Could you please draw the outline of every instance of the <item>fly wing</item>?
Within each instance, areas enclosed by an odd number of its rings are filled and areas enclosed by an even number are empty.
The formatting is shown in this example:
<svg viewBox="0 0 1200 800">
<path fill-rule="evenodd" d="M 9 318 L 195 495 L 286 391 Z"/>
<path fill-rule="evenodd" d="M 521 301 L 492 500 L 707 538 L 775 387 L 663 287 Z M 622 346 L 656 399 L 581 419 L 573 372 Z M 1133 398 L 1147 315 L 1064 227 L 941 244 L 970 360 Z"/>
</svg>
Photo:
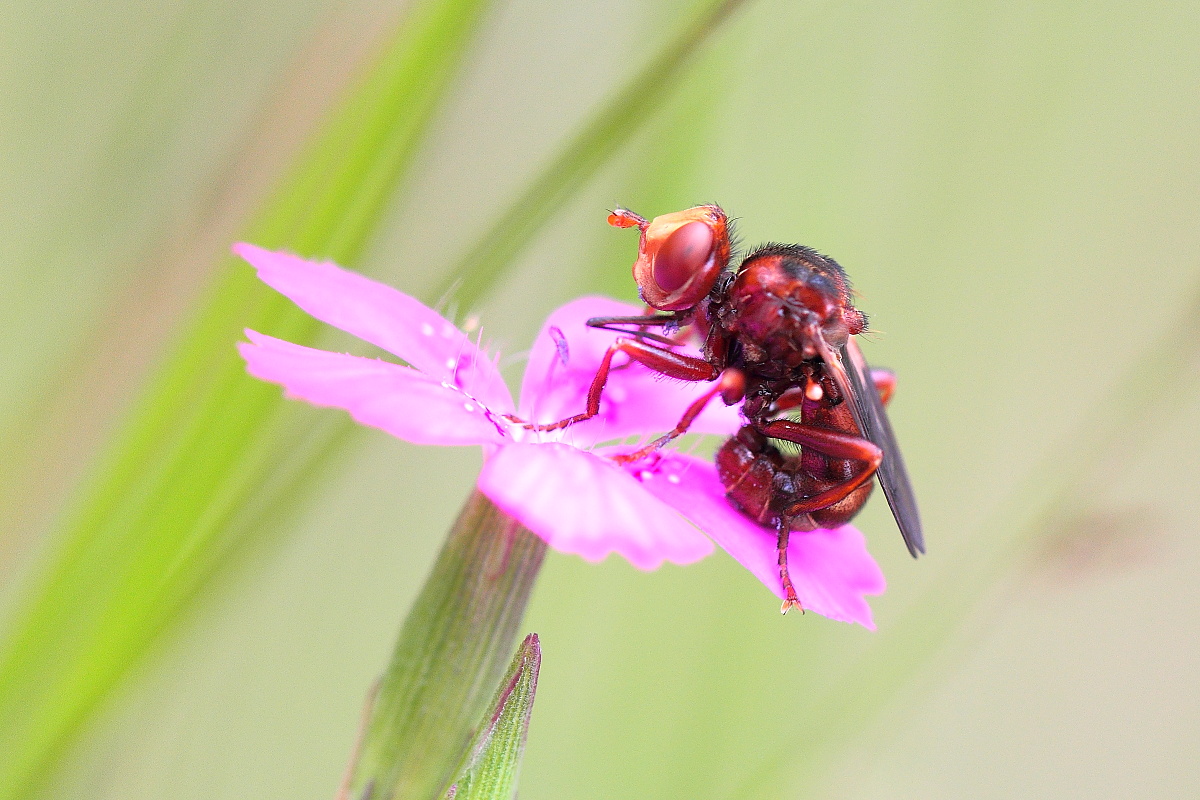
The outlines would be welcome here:
<svg viewBox="0 0 1200 800">
<path fill-rule="evenodd" d="M 855 341 L 851 338 L 841 351 L 841 357 L 850 386 L 851 411 L 864 436 L 881 448 L 884 456 L 876 474 L 910 554 L 915 557 L 925 552 L 921 521 L 914 494 L 897 441 L 866 361 Z"/>
</svg>

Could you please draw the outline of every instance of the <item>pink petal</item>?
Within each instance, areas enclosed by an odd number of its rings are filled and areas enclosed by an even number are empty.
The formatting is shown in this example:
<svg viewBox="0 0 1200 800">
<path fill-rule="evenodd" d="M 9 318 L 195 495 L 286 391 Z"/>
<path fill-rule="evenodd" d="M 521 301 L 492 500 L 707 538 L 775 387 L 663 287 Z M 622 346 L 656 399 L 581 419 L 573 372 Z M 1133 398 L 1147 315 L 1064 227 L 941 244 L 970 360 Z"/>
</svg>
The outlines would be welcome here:
<svg viewBox="0 0 1200 800">
<path fill-rule="evenodd" d="M 677 453 L 668 453 L 653 466 L 638 473 L 646 489 L 690 519 L 779 597 L 784 597 L 777 564 L 777 538 L 775 532 L 759 526 L 729 505 L 714 465 L 697 458 Z M 864 536 L 852 526 L 847 525 L 834 529 L 792 533 L 788 551 L 789 573 L 804 608 L 836 620 L 858 623 L 874 631 L 871 610 L 863 596 L 883 593 L 886 584 L 882 572 L 867 550 Z"/>
<path fill-rule="evenodd" d="M 653 570 L 666 561 L 686 565 L 712 553 L 712 543 L 668 506 L 651 496 L 627 473 L 595 455 L 558 443 L 544 444 L 514 444 L 503 447 L 485 463 L 478 482 L 479 489 L 495 503 L 559 551 L 576 554 L 590 561 L 600 561 L 613 551 L 641 570 Z"/>
<path fill-rule="evenodd" d="M 290 254 L 271 251 L 241 242 L 232 249 L 255 267 L 261 280 L 287 297 L 312 316 L 393 353 L 430 377 L 456 385 L 497 412 L 506 413 L 512 410 L 511 396 L 494 364 L 455 326 L 411 296 L 330 263 L 310 261 Z"/>
<path fill-rule="evenodd" d="M 564 305 L 550 315 L 532 347 L 521 390 L 520 407 L 522 416 L 542 422 L 553 422 L 585 411 L 588 389 L 607 349 L 620 334 L 585 326 L 589 318 L 603 316 L 633 316 L 642 313 L 640 307 L 601 297 L 585 297 Z M 669 379 L 640 364 L 629 364 L 626 355 L 616 355 L 613 365 L 626 365 L 611 372 L 602 397 L 599 416 L 569 428 L 572 440 L 587 443 L 672 430 L 690 403 L 712 387 L 712 383 L 692 383 Z M 696 433 L 733 434 L 741 425 L 738 408 L 726 406 L 716 397 L 690 427 Z M 679 352 L 699 357 L 699 349 L 689 345 L 675 348 Z M 567 362 L 564 366 L 558 333 L 565 342 Z"/>
<path fill-rule="evenodd" d="M 399 438 L 418 444 L 451 445 L 470 445 L 504 442 L 505 438 L 480 403 L 414 369 L 382 361 L 303 347 L 248 330 L 251 343 L 238 344 L 250 375 L 283 385 L 288 396 L 305 400 L 316 405 L 346 409 L 357 422 L 381 429 Z"/>
</svg>

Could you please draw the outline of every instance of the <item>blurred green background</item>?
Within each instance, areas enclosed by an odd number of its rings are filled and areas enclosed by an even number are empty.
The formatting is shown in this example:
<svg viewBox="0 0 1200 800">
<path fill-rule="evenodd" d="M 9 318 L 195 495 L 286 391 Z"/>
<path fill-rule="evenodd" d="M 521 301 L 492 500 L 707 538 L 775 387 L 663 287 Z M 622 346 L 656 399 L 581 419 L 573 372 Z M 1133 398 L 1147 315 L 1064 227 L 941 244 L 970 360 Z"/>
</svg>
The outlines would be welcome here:
<svg viewBox="0 0 1200 800">
<path fill-rule="evenodd" d="M 776 600 L 726 556 L 645 575 L 614 559 L 597 566 L 551 552 L 523 629 L 539 632 L 545 655 L 520 792 L 526 797 L 1188 797 L 1200 794 L 1200 745 L 1197 491 L 1200 475 L 1200 6 L 1188 3 L 846 3 L 753 0 L 704 50 L 683 86 L 599 174 L 561 209 L 478 308 L 486 338 L 519 355 L 548 311 L 576 294 L 598 291 L 632 299 L 633 235 L 607 229 L 604 212 L 618 202 L 649 216 L 712 200 L 737 216 L 744 242 L 800 241 L 833 255 L 851 272 L 874 330 L 865 352 L 900 375 L 893 415 L 926 517 L 930 555 L 911 562 L 880 499 L 858 518 L 891 585 L 874 603 L 878 634 L 808 615 L 779 618 Z M 0 611 L 16 609 L 70 497 L 239 228 L 404 4 L 317 0 L 195 0 L 177 3 L 10 3 L 0 10 L 0 429 L 1 472 Z M 345 763 L 366 689 L 383 668 L 401 620 L 476 473 L 478 453 L 417 448 L 362 430 L 251 546 L 239 548 L 69 749 L 43 794 L 54 798 L 331 797 Z M 359 269 L 422 297 L 436 291 L 451 265 L 602 101 L 651 56 L 682 19 L 680 3 L 509 1 L 490 11 Z M 297 410 L 313 426 L 336 411 Z"/>
</svg>

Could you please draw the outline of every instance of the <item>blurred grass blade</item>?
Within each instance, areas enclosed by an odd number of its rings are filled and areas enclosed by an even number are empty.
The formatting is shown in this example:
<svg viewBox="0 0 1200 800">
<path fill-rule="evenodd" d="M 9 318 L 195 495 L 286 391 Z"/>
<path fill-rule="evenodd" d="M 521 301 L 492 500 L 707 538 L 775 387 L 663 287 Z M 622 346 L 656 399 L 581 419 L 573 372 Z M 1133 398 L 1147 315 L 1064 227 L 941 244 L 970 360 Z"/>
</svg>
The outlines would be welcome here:
<svg viewBox="0 0 1200 800">
<path fill-rule="evenodd" d="M 653 117 L 685 74 L 685 70 L 702 45 L 745 0 L 719 0 L 706 5 L 694 20 L 600 109 L 493 225 L 477 244 L 466 253 L 444 283 L 442 294 L 452 290 L 460 307 L 468 308 L 479 299 L 547 221 L 585 181 L 589 179 L 631 134 Z"/>
<path fill-rule="evenodd" d="M 664 210 L 690 207 L 708 191 L 700 178 L 701 168 L 709 162 L 707 143 L 713 141 L 720 104 L 728 95 L 728 75 L 730 64 L 730 39 L 726 38 L 720 45 L 710 48 L 688 73 L 686 80 L 663 110 L 622 181 L 621 204 L 641 213 L 652 215 Z M 589 287 L 602 294 L 637 301 L 637 290 L 627 271 L 612 268 L 628 259 L 628 242 L 619 237 L 600 235 L 591 249 L 595 255 L 591 260 Z"/>
<path fill-rule="evenodd" d="M 531 713 L 535 697 L 541 660 L 540 644 L 536 634 L 529 634 L 519 647 L 507 674 L 501 683 L 491 707 L 489 717 L 483 724 L 472 751 L 470 762 L 452 787 L 453 800 L 512 800 L 515 796 Z"/>
<path fill-rule="evenodd" d="M 257 282 L 243 264 L 227 257 L 194 322 L 184 331 L 59 533 L 61 547 L 19 611 L 0 655 L 0 800 L 26 795 L 48 772 L 85 719 L 204 582 L 240 535 L 260 532 L 230 521 L 261 514 L 278 499 L 279 486 L 305 479 L 336 447 L 337 432 L 351 429 L 344 423 L 316 436 L 286 428 L 277 388 L 248 379 L 232 345 L 249 326 L 300 343 L 311 343 L 320 326 L 284 299 Z M 424 0 L 413 6 L 372 70 L 341 107 L 243 238 L 265 247 L 279 247 L 352 265 L 370 236 L 390 193 L 404 176 L 423 133 L 487 4 L 482 0 Z M 465 259 L 451 282 L 461 279 L 460 305 L 474 303 L 555 210 L 654 112 L 695 51 L 742 0 L 723 0 L 707 5 L 696 21 L 623 87 L 533 183 Z"/>
<path fill-rule="evenodd" d="M 349 786 L 349 797 L 369 796 L 375 800 L 440 798 L 466 761 L 479 724 L 489 708 L 485 704 L 500 679 L 546 550 L 546 544 L 476 492 L 465 505 L 402 629 L 390 665 L 382 681 Z M 531 646 L 527 639 L 513 665 L 522 669 L 512 699 L 532 701 L 538 667 L 521 656 Z M 504 747 L 511 737 L 508 731 L 495 744 Z M 504 754 L 499 749 L 490 758 L 501 759 Z M 538 658 L 535 637 L 533 658 Z"/>
<path fill-rule="evenodd" d="M 16 617 L 0 656 L 0 798 L 24 796 L 44 776 L 80 724 L 208 574 L 225 548 L 226 521 L 289 450 L 287 441 L 269 436 L 280 405 L 277 390 L 247 378 L 232 346 L 247 325 L 274 330 L 302 343 L 311 339 L 316 326 L 303 312 L 253 279 L 243 264 L 227 257 L 193 324 L 185 331 L 59 535 L 62 546 Z M 411 164 L 416 148 L 488 3 L 483 0 L 424 0 L 412 6 L 378 58 L 249 229 L 246 237 L 260 244 L 353 262 L 376 226 L 386 200 Z"/>
</svg>

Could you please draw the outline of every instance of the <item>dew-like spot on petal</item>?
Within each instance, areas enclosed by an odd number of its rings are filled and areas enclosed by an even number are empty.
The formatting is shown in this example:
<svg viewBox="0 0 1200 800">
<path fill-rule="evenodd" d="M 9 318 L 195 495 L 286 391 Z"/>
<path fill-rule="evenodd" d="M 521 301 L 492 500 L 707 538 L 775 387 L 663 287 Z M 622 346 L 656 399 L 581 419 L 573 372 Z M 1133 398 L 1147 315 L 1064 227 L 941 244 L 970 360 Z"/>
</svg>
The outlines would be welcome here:
<svg viewBox="0 0 1200 800">
<path fill-rule="evenodd" d="M 252 376 L 283 385 L 288 395 L 317 405 L 345 409 L 359 423 L 381 429 L 401 439 L 420 444 L 451 445 L 490 444 L 504 441 L 503 435 L 486 416 L 463 413 L 463 392 L 412 368 L 379 360 L 328 352 L 289 343 L 247 330 L 251 342 L 239 344 L 239 349 Z"/>
<path fill-rule="evenodd" d="M 470 412 L 474 412 L 476 409 L 474 405 L 470 403 L 465 403 L 463 407 L 465 411 Z"/>
<path fill-rule="evenodd" d="M 286 253 L 273 252 L 247 244 L 237 244 L 233 250 L 256 268 L 261 279 L 314 317 L 389 351 L 436 380 L 457 379 L 452 373 L 458 359 L 446 360 L 462 354 L 470 358 L 479 354 L 478 348 L 448 320 L 415 299 L 392 288 L 327 262 L 314 262 Z M 490 408 L 507 411 L 513 407 L 510 394 L 499 372 L 491 363 L 480 357 L 478 368 L 472 371 L 464 388 Z M 439 331 L 442 337 L 431 336 L 428 331 Z"/>
</svg>

